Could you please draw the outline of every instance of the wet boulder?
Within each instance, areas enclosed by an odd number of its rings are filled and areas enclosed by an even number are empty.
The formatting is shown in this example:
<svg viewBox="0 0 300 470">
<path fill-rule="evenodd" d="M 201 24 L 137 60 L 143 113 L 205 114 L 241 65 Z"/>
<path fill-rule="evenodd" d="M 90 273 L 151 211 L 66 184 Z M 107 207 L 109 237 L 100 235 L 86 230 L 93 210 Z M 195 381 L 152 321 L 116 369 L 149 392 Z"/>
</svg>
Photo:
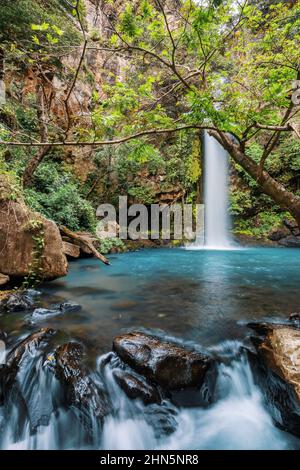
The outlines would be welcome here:
<svg viewBox="0 0 300 470">
<path fill-rule="evenodd" d="M 36 308 L 33 312 L 30 317 L 30 321 L 34 323 L 40 321 L 56 316 L 62 313 L 60 310 L 54 310 L 43 308 Z"/>
<path fill-rule="evenodd" d="M 298 312 L 292 312 L 294 313 L 290 314 L 289 319 L 295 326 L 300 327 L 300 313 Z"/>
<path fill-rule="evenodd" d="M 7 360 L 7 366 L 10 368 L 18 368 L 22 362 L 29 356 L 34 357 L 38 350 L 42 350 L 49 342 L 56 332 L 50 328 L 42 328 L 28 336 L 13 348 L 8 355 Z"/>
<path fill-rule="evenodd" d="M 29 322 L 32 323 L 38 322 L 50 318 L 67 313 L 76 312 L 80 311 L 81 310 L 81 306 L 75 303 L 69 302 L 64 302 L 66 303 L 56 304 L 52 305 L 52 308 L 48 309 L 49 308 L 36 308 L 32 313 L 30 316 Z"/>
<path fill-rule="evenodd" d="M 275 421 L 279 427 L 300 437 L 300 329 L 288 325 L 284 325 L 261 323 L 253 323 L 248 325 L 257 332 L 258 336 L 252 338 L 256 351 L 255 355 L 249 354 L 255 377 L 265 394 L 266 399 L 266 403 Z"/>
<path fill-rule="evenodd" d="M 12 408 L 9 403 L 19 403 L 20 407 L 24 407 L 24 413 L 31 415 L 33 409 L 35 414 L 39 408 L 38 401 L 38 395 L 32 394 L 32 385 L 37 373 L 36 366 L 37 362 L 49 344 L 56 331 L 49 328 L 42 328 L 28 336 L 17 344 L 8 354 L 6 358 L 6 363 L 2 365 L 0 372 L 0 400 L 1 404 L 8 403 L 8 408 Z M 38 426 L 38 419 L 34 418 Z"/>
<path fill-rule="evenodd" d="M 17 312 L 28 311 L 34 308 L 35 304 L 35 296 L 31 294 L 31 290 L 22 291 L 16 292 L 10 295 L 1 301 L 0 306 L 0 310 L 7 312 Z"/>
<path fill-rule="evenodd" d="M 117 368 L 113 373 L 114 378 L 120 387 L 129 398 L 134 399 L 141 399 L 145 405 L 152 403 L 160 403 L 161 401 L 160 393 L 156 387 L 148 383 L 143 379 L 140 378 L 133 374 L 123 371 Z"/>
<path fill-rule="evenodd" d="M 60 311 L 61 313 L 76 312 L 80 311 L 81 310 L 81 306 L 78 304 L 74 302 L 68 301 L 69 302 L 65 302 L 58 304 L 56 304 L 52 305 L 52 309 Z"/>
<path fill-rule="evenodd" d="M 166 390 L 178 390 L 190 387 L 199 387 L 203 384 L 207 370 L 209 369 L 211 361 L 209 357 L 198 352 L 186 350 L 182 347 L 169 342 L 163 341 L 156 337 L 143 333 L 137 332 L 133 332 L 116 337 L 113 342 L 113 349 L 123 361 L 136 371 L 144 376 L 149 380 L 159 385 Z"/>
<path fill-rule="evenodd" d="M 157 439 L 160 439 L 161 437 L 170 435 L 175 432 L 178 426 L 177 416 L 178 414 L 178 409 L 171 405 L 167 402 L 163 402 L 162 404 L 150 404 L 145 408 L 144 413 L 144 418 L 149 426 L 151 426 Z"/>
<path fill-rule="evenodd" d="M 61 346 L 57 347 L 54 353 L 49 355 L 45 363 L 55 375 L 62 386 L 63 392 L 63 398 L 66 405 L 74 407 L 79 411 L 79 417 L 88 429 L 92 429 L 92 421 L 95 417 L 98 424 L 102 425 L 104 417 L 110 412 L 110 403 L 102 384 L 96 382 L 90 375 L 88 370 L 83 363 L 84 350 L 81 344 L 73 342 L 69 342 Z"/>
</svg>

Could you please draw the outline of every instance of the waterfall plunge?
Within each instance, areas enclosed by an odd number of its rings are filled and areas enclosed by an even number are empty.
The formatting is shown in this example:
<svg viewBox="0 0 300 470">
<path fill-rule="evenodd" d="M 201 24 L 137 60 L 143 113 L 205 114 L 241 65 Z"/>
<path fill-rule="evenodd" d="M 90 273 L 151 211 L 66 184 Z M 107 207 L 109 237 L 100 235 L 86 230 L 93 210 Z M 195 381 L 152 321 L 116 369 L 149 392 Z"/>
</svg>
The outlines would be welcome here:
<svg viewBox="0 0 300 470">
<path fill-rule="evenodd" d="M 205 247 L 215 249 L 230 248 L 228 202 L 228 154 L 222 147 L 215 138 L 211 137 L 206 131 L 204 137 L 205 173 L 205 193 L 204 197 L 205 207 Z"/>
</svg>

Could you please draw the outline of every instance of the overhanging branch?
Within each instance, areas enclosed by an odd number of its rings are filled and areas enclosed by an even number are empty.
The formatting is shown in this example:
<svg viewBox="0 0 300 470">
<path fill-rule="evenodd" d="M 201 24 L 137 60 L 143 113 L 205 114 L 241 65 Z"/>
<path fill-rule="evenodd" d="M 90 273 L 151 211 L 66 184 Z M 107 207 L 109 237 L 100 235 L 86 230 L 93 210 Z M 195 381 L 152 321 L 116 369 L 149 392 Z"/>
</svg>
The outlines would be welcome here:
<svg viewBox="0 0 300 470">
<path fill-rule="evenodd" d="M 34 141 L 32 142 L 4 141 L 0 141 L 0 145 L 9 146 L 37 147 L 51 145 L 52 147 L 65 146 L 104 146 L 120 144 L 141 137 L 151 135 L 155 135 L 179 132 L 179 131 L 196 129 L 201 130 L 211 130 L 218 131 L 217 127 L 206 125 L 185 125 L 174 128 L 166 129 L 152 129 L 143 131 L 127 136 L 117 139 L 112 140 L 96 141 L 70 141 L 38 142 Z"/>
</svg>

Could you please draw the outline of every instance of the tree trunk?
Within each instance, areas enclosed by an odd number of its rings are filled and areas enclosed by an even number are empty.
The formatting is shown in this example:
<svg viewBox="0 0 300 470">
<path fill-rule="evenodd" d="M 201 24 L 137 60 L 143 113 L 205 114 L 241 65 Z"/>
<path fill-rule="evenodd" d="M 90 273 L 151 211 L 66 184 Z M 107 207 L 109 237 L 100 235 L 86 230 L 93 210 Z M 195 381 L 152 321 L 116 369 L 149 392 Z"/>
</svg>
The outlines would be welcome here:
<svg viewBox="0 0 300 470">
<path fill-rule="evenodd" d="M 34 173 L 39 165 L 43 160 L 46 155 L 47 155 L 51 148 L 51 145 L 49 145 L 41 148 L 36 155 L 32 158 L 31 158 L 26 167 L 23 174 L 23 186 L 24 188 L 29 187 L 32 183 L 32 181 Z"/>
<path fill-rule="evenodd" d="M 0 106 L 3 106 L 6 102 L 6 95 L 4 78 L 5 76 L 4 63 L 4 59 L 5 55 L 4 54 L 4 50 L 1 46 L 0 49 Z"/>
<path fill-rule="evenodd" d="M 87 248 L 94 256 L 105 264 L 108 265 L 110 264 L 107 258 L 103 255 L 95 248 L 91 239 L 89 235 L 83 235 L 79 233 L 74 232 L 64 226 L 59 226 L 59 228 L 61 235 L 66 236 L 72 240 L 73 240 L 78 243 L 81 248 L 83 246 Z"/>
<path fill-rule="evenodd" d="M 265 170 L 262 173 L 260 166 L 250 157 L 245 154 L 238 145 L 233 142 L 229 136 L 224 133 L 212 131 L 211 133 L 228 152 L 235 162 L 242 166 L 242 167 L 258 184 L 262 192 L 269 196 L 270 198 L 282 208 L 288 211 L 295 219 L 300 229 L 300 197 L 287 190 L 282 184 L 278 182 Z"/>
</svg>

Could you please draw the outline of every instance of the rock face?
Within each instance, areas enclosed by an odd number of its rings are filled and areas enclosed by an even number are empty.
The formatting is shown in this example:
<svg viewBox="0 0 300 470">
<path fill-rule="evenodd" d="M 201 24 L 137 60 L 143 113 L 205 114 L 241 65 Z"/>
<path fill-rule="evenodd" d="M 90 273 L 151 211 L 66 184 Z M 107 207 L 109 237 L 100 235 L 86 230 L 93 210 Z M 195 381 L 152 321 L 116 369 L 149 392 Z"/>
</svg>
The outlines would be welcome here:
<svg viewBox="0 0 300 470">
<path fill-rule="evenodd" d="M 168 342 L 163 342 L 157 338 L 143 333 L 133 332 L 116 337 L 113 342 L 113 349 L 124 362 L 151 381 L 168 390 L 177 390 L 190 387 L 200 387 L 204 380 L 205 376 L 210 364 L 210 358 L 197 352 L 192 352 Z"/>
<path fill-rule="evenodd" d="M 257 353 L 257 357 L 252 357 L 251 361 L 254 367 L 254 372 L 258 381 L 266 393 L 267 403 L 273 416 L 274 421 L 282 428 L 300 437 L 300 330 L 286 325 L 249 324 L 261 336 L 253 338 Z"/>
<path fill-rule="evenodd" d="M 11 277 L 24 277 L 28 275 L 33 268 L 32 267 L 35 263 L 35 256 L 39 257 L 39 274 L 45 279 L 53 279 L 67 274 L 67 260 L 63 250 L 62 240 L 58 228 L 54 222 L 46 219 L 40 215 L 29 210 L 20 197 L 16 201 L 10 200 L 11 190 L 9 182 L 1 175 L 0 182 L 0 272 Z M 37 237 L 40 237 L 43 243 L 42 253 L 34 254 L 37 250 Z"/>
<path fill-rule="evenodd" d="M 295 248 L 300 247 L 300 237 L 297 237 L 293 235 L 291 235 L 287 237 L 282 239 L 278 242 L 280 246 Z"/>
<path fill-rule="evenodd" d="M 281 246 L 295 248 L 300 247 L 300 230 L 295 220 L 285 219 L 283 221 L 283 226 L 278 229 L 273 230 L 269 235 L 269 240 L 276 241 Z"/>
<path fill-rule="evenodd" d="M 77 246 L 71 243 L 64 241 L 63 242 L 63 252 L 67 257 L 74 258 L 78 258 L 80 255 L 80 250 L 79 246 Z"/>
</svg>

